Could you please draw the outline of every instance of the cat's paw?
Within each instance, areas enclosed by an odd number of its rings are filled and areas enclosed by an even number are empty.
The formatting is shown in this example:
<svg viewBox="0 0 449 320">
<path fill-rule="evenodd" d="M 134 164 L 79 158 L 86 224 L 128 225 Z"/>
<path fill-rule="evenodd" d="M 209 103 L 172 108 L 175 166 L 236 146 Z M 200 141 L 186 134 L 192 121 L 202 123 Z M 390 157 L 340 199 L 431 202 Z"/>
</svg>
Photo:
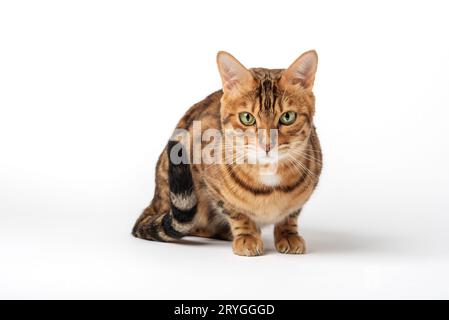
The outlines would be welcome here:
<svg viewBox="0 0 449 320">
<path fill-rule="evenodd" d="M 263 241 L 258 236 L 248 235 L 243 235 L 236 237 L 233 241 L 233 252 L 238 255 L 243 256 L 256 256 L 263 255 L 264 249 L 263 245 Z"/>
<path fill-rule="evenodd" d="M 304 254 L 306 250 L 305 243 L 304 239 L 300 236 L 296 234 L 292 234 L 294 235 L 284 235 L 275 241 L 276 250 L 281 253 L 290 254 Z"/>
</svg>

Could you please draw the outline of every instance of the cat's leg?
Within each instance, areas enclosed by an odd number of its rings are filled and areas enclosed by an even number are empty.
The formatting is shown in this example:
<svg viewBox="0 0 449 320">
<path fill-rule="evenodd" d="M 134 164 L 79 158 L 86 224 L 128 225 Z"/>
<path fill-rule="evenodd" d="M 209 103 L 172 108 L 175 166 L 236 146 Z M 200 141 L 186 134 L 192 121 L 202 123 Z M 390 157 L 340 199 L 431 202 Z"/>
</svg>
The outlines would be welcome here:
<svg viewBox="0 0 449 320">
<path fill-rule="evenodd" d="M 155 195 L 151 204 L 142 214 L 136 223 L 133 230 L 133 235 L 142 239 L 171 242 L 179 240 L 190 232 L 195 225 L 197 206 L 197 199 L 193 184 L 193 180 L 188 161 L 182 161 L 178 164 L 168 160 L 168 156 L 171 152 L 171 149 L 177 145 L 177 142 L 169 141 L 166 151 L 161 156 L 157 166 L 156 175 L 156 188 Z M 187 152 L 183 146 L 180 153 L 185 156 Z"/>
<path fill-rule="evenodd" d="M 279 223 L 275 225 L 274 232 L 275 246 L 278 252 L 282 253 L 291 254 L 301 254 L 305 253 L 305 244 L 304 240 L 298 233 L 298 227 L 297 222 L 300 211 L 290 215 Z"/>
<path fill-rule="evenodd" d="M 188 234 L 195 225 L 196 207 L 196 203 L 187 201 L 185 196 L 180 202 L 173 201 L 174 197 L 172 193 L 171 198 L 171 206 L 168 200 L 160 207 L 156 210 L 156 204 L 152 203 L 142 214 L 136 223 L 133 229 L 133 235 L 141 239 L 169 242 L 176 241 Z M 184 204 L 181 208 L 180 204 Z"/>
<path fill-rule="evenodd" d="M 245 215 L 241 214 L 228 214 L 228 220 L 233 238 L 233 244 L 232 242 L 233 251 L 235 254 L 243 256 L 257 256 L 263 254 L 264 250 L 263 242 L 261 238 L 261 230 L 250 218 Z"/>
<path fill-rule="evenodd" d="M 211 205 L 204 193 L 198 192 L 198 198 L 199 202 L 198 204 L 196 225 L 188 235 L 208 238 L 231 241 L 233 238 L 229 224 L 225 216 L 221 212 L 221 208 L 215 205 Z"/>
<path fill-rule="evenodd" d="M 231 241 L 233 240 L 233 237 L 229 224 L 220 224 L 222 225 L 218 225 L 215 229 L 215 231 L 212 237 L 213 238 L 218 240 Z"/>
<path fill-rule="evenodd" d="M 158 167 L 157 174 L 157 181 L 155 193 L 150 205 L 145 209 L 135 223 L 132 233 L 135 237 L 147 240 L 156 240 L 163 241 L 159 235 L 158 237 L 159 232 L 156 226 L 161 223 L 161 219 L 170 211 L 170 207 L 169 188 L 166 173 L 160 173 L 161 170 Z"/>
<path fill-rule="evenodd" d="M 229 226 L 225 225 L 221 226 L 215 226 L 211 228 L 209 227 L 198 227 L 193 229 L 189 235 L 199 237 L 201 237 L 214 239 L 228 241 L 234 240 L 231 232 Z"/>
<path fill-rule="evenodd" d="M 135 223 L 133 228 L 132 233 L 135 237 L 148 240 L 154 240 L 152 236 L 150 235 L 149 228 L 153 221 L 157 219 L 159 216 L 164 215 L 164 212 L 160 212 L 156 209 L 156 205 L 154 203 L 154 199 L 153 202 L 144 210 Z M 169 207 L 167 204 L 165 213 L 169 211 Z"/>
</svg>

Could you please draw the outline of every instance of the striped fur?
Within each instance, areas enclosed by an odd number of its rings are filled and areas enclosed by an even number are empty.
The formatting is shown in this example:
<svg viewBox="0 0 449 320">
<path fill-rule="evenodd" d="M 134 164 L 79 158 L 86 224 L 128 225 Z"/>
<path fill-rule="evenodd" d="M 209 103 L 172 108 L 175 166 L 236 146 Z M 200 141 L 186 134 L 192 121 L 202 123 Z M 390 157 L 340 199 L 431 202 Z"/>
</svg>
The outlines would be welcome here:
<svg viewBox="0 0 449 320">
<path fill-rule="evenodd" d="M 232 240 L 233 253 L 246 256 L 263 255 L 264 248 L 260 232 L 260 225 L 274 224 L 275 247 L 279 252 L 297 254 L 305 253 L 304 239 L 298 234 L 298 221 L 299 213 L 317 186 L 322 166 L 321 148 L 313 120 L 315 112 L 315 98 L 312 91 L 317 59 L 315 52 L 311 51 L 302 55 L 287 69 L 269 69 L 259 68 L 247 69 L 228 53 L 220 52 L 217 60 L 223 83 L 223 89 L 212 94 L 190 108 L 179 122 L 177 128 L 185 129 L 192 133 L 194 120 L 201 121 L 201 130 L 216 129 L 222 131 L 240 129 L 245 130 L 278 129 L 277 147 L 284 157 L 280 159 L 271 178 L 261 175 L 266 168 L 265 164 L 204 164 L 176 164 L 169 160 L 170 151 L 178 149 L 177 141 L 170 141 L 160 156 L 156 169 L 156 188 L 152 202 L 139 217 L 132 232 L 135 236 L 143 239 L 161 241 L 176 241 L 187 235 Z M 239 112 L 251 112 L 257 121 L 252 127 L 244 127 L 239 118 Z M 283 126 L 278 119 L 285 111 L 293 111 L 296 115 L 295 123 Z M 188 157 L 188 150 L 181 146 L 180 151 L 182 157 Z"/>
<path fill-rule="evenodd" d="M 187 151 L 179 142 L 173 141 L 169 141 L 167 148 L 167 154 L 169 155 L 173 148 L 178 144 L 181 146 L 181 152 L 183 156 L 183 162 L 176 164 L 170 161 L 168 167 L 168 175 L 170 195 L 170 211 L 156 216 L 143 228 L 136 225 L 133 233 L 138 237 L 144 238 L 149 240 L 166 241 L 174 241 L 180 239 L 190 231 L 194 225 L 194 219 L 197 207 L 197 201 L 193 185 L 193 180 L 189 165 L 186 161 Z"/>
</svg>

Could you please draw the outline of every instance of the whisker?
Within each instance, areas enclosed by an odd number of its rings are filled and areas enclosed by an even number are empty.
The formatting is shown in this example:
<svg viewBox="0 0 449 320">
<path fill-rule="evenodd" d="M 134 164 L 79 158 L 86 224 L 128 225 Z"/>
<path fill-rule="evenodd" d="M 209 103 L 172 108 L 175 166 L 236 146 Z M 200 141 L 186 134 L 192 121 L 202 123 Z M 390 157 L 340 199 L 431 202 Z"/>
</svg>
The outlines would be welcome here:
<svg viewBox="0 0 449 320">
<path fill-rule="evenodd" d="M 306 174 L 309 174 L 310 178 L 313 178 L 311 179 L 316 180 L 316 175 L 306 167 L 304 165 L 302 162 L 295 158 L 290 155 L 289 154 L 290 159 L 294 162 L 291 162 L 297 164 L 306 171 Z"/>
</svg>

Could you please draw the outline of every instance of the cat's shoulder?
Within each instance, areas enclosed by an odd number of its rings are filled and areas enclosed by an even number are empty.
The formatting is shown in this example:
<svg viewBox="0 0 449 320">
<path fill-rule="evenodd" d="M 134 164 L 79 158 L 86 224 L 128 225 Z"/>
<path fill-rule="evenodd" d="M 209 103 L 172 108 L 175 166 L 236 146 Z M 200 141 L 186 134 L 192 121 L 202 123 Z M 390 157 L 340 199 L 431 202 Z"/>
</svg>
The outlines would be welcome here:
<svg viewBox="0 0 449 320">
<path fill-rule="evenodd" d="M 208 120 L 213 123 L 220 118 L 220 103 L 223 93 L 222 89 L 214 92 L 188 109 L 178 124 L 177 128 L 183 128 L 187 129 L 191 127 L 193 121 L 198 120 Z"/>
</svg>

